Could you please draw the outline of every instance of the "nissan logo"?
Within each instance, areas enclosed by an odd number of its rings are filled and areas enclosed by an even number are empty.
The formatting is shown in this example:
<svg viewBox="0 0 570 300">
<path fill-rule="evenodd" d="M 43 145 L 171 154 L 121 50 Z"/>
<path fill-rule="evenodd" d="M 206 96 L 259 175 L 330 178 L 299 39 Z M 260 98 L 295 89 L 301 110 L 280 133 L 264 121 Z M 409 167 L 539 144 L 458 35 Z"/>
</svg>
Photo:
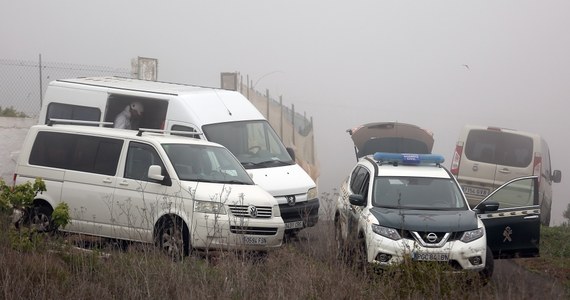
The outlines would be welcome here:
<svg viewBox="0 0 570 300">
<path fill-rule="evenodd" d="M 287 202 L 289 206 L 294 206 L 296 203 L 296 199 L 294 195 L 289 195 L 291 196 L 286 196 Z"/>
<path fill-rule="evenodd" d="M 427 234 L 426 237 L 429 242 L 432 243 L 436 242 L 438 237 L 437 236 L 436 234 L 432 232 L 432 233 Z"/>
<path fill-rule="evenodd" d="M 257 217 L 258 213 L 257 208 L 254 206 L 249 206 L 248 209 L 249 216 L 254 218 Z"/>
</svg>

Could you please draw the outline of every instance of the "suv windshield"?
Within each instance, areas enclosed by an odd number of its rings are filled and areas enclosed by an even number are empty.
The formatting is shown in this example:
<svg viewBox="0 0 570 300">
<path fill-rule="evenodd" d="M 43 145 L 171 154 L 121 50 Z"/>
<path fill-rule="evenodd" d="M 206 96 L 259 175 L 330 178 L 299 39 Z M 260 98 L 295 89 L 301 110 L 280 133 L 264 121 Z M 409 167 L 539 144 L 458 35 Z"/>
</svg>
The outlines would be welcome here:
<svg viewBox="0 0 570 300">
<path fill-rule="evenodd" d="M 414 177 L 375 177 L 372 205 L 378 207 L 408 209 L 443 210 L 465 210 L 469 208 L 467 206 L 458 187 L 452 179 L 438 178 Z"/>
<path fill-rule="evenodd" d="M 253 182 L 244 169 L 226 148 L 201 145 L 185 144 L 163 144 L 162 146 L 166 152 L 180 180 L 210 182 L 240 184 L 253 184 Z"/>
<path fill-rule="evenodd" d="M 286 150 L 282 142 L 267 121 L 263 120 L 249 121 L 233 122 L 205 125 L 202 129 L 207 139 L 223 145 L 232 152 L 246 169 L 261 168 L 294 164 L 294 162 Z"/>
</svg>

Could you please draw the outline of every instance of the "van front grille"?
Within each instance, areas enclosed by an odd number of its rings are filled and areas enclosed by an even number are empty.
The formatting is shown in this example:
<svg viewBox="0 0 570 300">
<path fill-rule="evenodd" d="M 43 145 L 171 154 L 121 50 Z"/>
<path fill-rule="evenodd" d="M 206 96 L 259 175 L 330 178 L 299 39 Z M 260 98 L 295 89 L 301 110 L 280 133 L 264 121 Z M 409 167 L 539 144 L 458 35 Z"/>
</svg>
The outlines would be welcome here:
<svg viewBox="0 0 570 300">
<path fill-rule="evenodd" d="M 229 205 L 230 210 L 233 215 L 238 217 L 259 218 L 272 218 L 272 207 L 260 206 L 237 205 Z"/>
<path fill-rule="evenodd" d="M 278 230 L 277 228 L 269 227 L 254 227 L 234 226 L 230 226 L 230 231 L 235 234 L 254 235 L 276 235 Z"/>
</svg>

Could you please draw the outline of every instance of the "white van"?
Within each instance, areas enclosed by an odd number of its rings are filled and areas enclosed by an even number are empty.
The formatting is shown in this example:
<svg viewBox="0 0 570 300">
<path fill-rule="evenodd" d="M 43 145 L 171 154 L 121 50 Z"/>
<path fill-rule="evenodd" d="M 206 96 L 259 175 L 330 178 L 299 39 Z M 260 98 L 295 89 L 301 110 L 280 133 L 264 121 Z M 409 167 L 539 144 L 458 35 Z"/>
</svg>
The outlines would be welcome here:
<svg viewBox="0 0 570 300">
<path fill-rule="evenodd" d="M 490 127 L 466 125 L 461 132 L 454 152 L 450 170 L 456 177 L 462 188 L 471 206 L 475 205 L 497 188 L 511 179 L 524 176 L 539 175 L 539 202 L 541 206 L 541 222 L 545 225 L 549 225 L 550 221 L 552 202 L 552 183 L 559 183 L 561 179 L 561 171 L 557 170 L 552 171 L 549 148 L 545 140 L 541 138 L 538 134 L 495 127 Z"/>
<path fill-rule="evenodd" d="M 31 127 L 24 142 L 15 171 L 15 185 L 41 178 L 45 181 L 47 190 L 36 196 L 31 220 L 42 230 L 49 230 L 51 213 L 60 202 L 69 204 L 71 222 L 62 230 L 70 232 L 123 240 L 155 243 L 167 252 L 179 256 L 188 254 L 190 250 L 221 249 L 266 250 L 278 247 L 283 243 L 284 227 L 277 201 L 268 193 L 253 182 L 237 159 L 221 145 L 192 138 L 139 131 L 72 125 L 36 125 Z"/>
<path fill-rule="evenodd" d="M 142 117 L 132 122 L 135 128 L 145 128 L 195 132 L 195 136 L 224 145 L 237 157 L 256 183 L 275 197 L 280 205 L 281 215 L 286 224 L 286 233 L 293 233 L 305 227 L 314 226 L 318 220 L 319 201 L 315 182 L 295 161 L 293 149 L 287 149 L 262 114 L 241 93 L 220 89 L 116 77 L 93 77 L 51 81 L 47 89 L 39 118 L 41 124 L 47 124 L 51 118 L 113 122 L 118 114 L 131 104 L 138 101 L 145 108 Z"/>
</svg>

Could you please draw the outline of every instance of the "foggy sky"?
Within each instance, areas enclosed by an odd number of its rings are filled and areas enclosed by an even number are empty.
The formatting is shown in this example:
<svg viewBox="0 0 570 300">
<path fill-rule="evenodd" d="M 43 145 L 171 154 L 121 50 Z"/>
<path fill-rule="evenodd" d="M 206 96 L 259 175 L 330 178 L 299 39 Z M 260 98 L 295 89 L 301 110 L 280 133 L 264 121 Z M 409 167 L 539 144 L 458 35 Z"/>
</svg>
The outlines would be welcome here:
<svg viewBox="0 0 570 300">
<path fill-rule="evenodd" d="M 566 102 L 570 97 L 570 17 L 570 1 L 556 1 L 306 1 L 235 0 L 229 1 L 50 1 L 0 0 L 0 58 L 34 60 L 41 54 L 44 61 L 130 68 L 130 60 L 138 56 L 153 57 L 159 60 L 159 80 L 219 87 L 219 72 L 237 71 L 257 83 L 256 90 L 269 89 L 274 98 L 282 94 L 285 105 L 295 104 L 295 110 L 313 117 L 320 170 L 319 192 L 329 192 L 339 185 L 355 162 L 354 151 L 346 130 L 364 123 L 380 121 L 397 121 L 415 124 L 434 132 L 434 152 L 445 155 L 448 167 L 461 128 L 466 124 L 497 126 L 540 133 L 550 145 L 553 169 L 563 170 L 562 183 L 554 185 L 553 224 L 560 224 L 563 220 L 561 215 L 570 201 L 570 159 L 567 155 L 570 124 Z"/>
</svg>

